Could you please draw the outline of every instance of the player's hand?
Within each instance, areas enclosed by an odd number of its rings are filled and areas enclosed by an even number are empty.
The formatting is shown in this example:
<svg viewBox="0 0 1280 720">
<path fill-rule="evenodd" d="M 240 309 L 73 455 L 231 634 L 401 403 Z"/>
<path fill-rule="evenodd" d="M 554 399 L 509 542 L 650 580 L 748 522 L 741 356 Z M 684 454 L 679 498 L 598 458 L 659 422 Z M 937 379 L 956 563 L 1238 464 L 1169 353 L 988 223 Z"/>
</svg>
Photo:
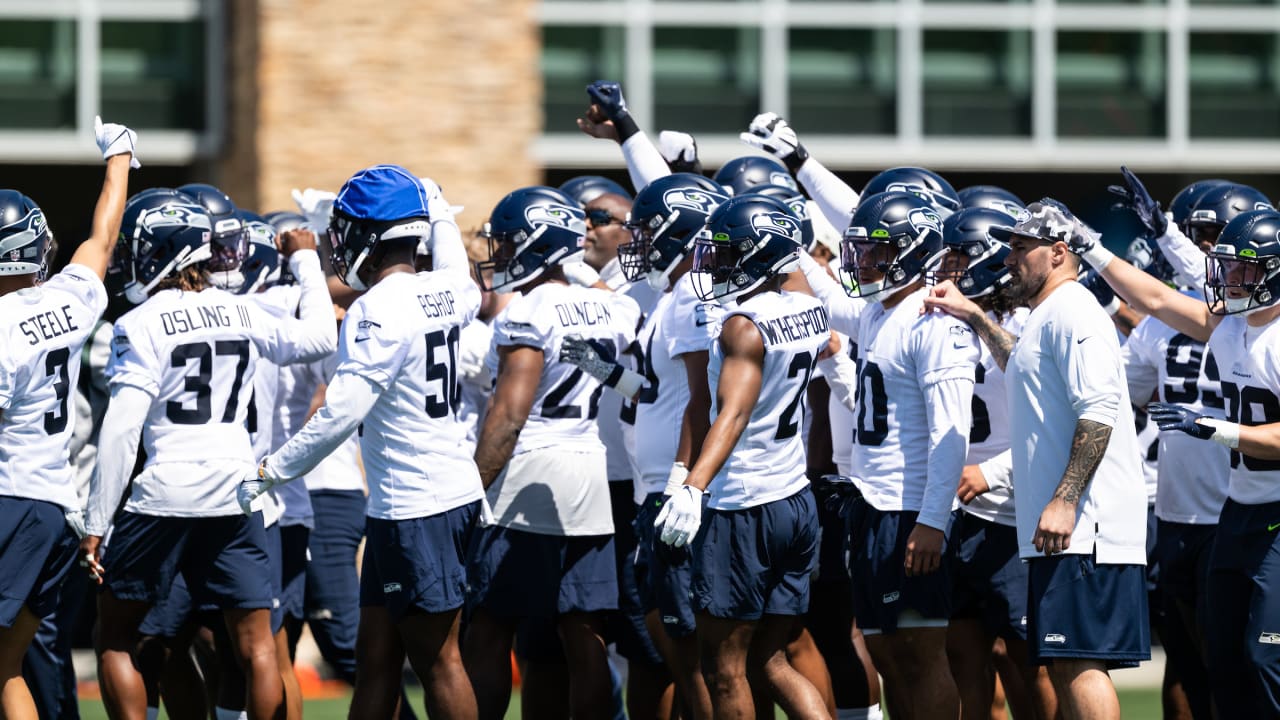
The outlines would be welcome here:
<svg viewBox="0 0 1280 720">
<path fill-rule="evenodd" d="M 100 116 L 95 116 L 95 138 L 104 160 L 117 155 L 130 154 L 130 168 L 137 169 L 142 166 L 136 156 L 137 133 L 124 125 L 112 123 L 103 123 Z"/>
<path fill-rule="evenodd" d="M 600 362 L 600 355 L 588 340 L 576 334 L 566 335 L 562 342 L 559 357 L 560 362 L 572 364 L 579 367 Z"/>
<path fill-rule="evenodd" d="M 841 342 L 837 333 L 833 330 L 830 334 L 829 342 L 819 354 L 817 359 L 820 361 L 828 359 L 840 353 L 842 348 Z"/>
<path fill-rule="evenodd" d="M 629 111 L 619 83 L 614 81 L 601 81 L 592 82 L 585 88 L 593 106 L 598 108 L 604 118 L 615 123 L 624 117 L 629 116 Z"/>
<path fill-rule="evenodd" d="M 253 504 L 259 497 L 279 483 L 278 479 L 268 470 L 266 458 L 264 459 L 253 473 L 244 479 L 237 488 L 236 499 L 242 511 L 248 516 L 252 516 L 254 511 Z"/>
<path fill-rule="evenodd" d="M 701 175 L 701 165 L 699 160 L 696 140 L 692 135 L 678 131 L 664 130 L 659 133 L 657 145 L 660 153 L 674 172 L 693 172 Z"/>
<path fill-rule="evenodd" d="M 94 535 L 88 535 L 80 541 L 78 553 L 80 558 L 79 563 L 81 567 L 87 568 L 90 577 L 102 585 L 105 571 L 101 563 L 100 552 L 102 537 Z"/>
<path fill-rule="evenodd" d="M 336 194 L 331 192 L 309 188 L 302 190 L 295 188 L 292 192 L 292 197 L 302 214 L 306 217 L 308 226 L 316 232 L 326 232 L 331 220 Z"/>
<path fill-rule="evenodd" d="M 1159 203 L 1154 200 L 1138 177 L 1122 165 L 1121 170 L 1125 185 L 1109 185 L 1108 190 L 1122 200 L 1112 207 L 1130 209 L 1147 230 L 1151 238 L 1163 237 L 1167 229 L 1168 219 L 1161 210 Z"/>
<path fill-rule="evenodd" d="M 990 487 L 978 464 L 964 465 L 957 491 L 957 496 L 960 502 L 967 505 L 975 498 L 990 491 Z"/>
<path fill-rule="evenodd" d="M 1194 412 L 1184 406 L 1168 403 L 1153 402 L 1146 407 L 1150 420 L 1155 421 L 1161 431 L 1172 430 L 1177 430 L 1188 434 L 1199 439 L 1211 439 L 1216 428 L 1197 422 L 1206 416 Z"/>
<path fill-rule="evenodd" d="M 281 233 L 278 240 L 282 254 L 287 257 L 292 256 L 295 252 L 303 250 L 317 250 L 317 242 L 315 233 L 305 228 L 296 228 Z"/>
<path fill-rule="evenodd" d="M 1036 550 L 1047 555 L 1059 554 L 1066 551 L 1070 545 L 1070 540 L 1076 523 L 1077 505 L 1056 497 L 1049 501 L 1040 517 L 1032 541 Z"/>
<path fill-rule="evenodd" d="M 64 517 L 68 526 L 75 534 L 78 540 L 83 540 L 87 535 L 84 512 L 79 509 L 71 509 L 64 512 Z"/>
<path fill-rule="evenodd" d="M 693 540 L 699 530 L 703 510 L 702 505 L 703 491 L 690 485 L 681 485 L 677 492 L 670 496 L 664 504 L 655 521 L 655 526 L 662 542 L 677 548 L 685 546 Z"/>
<path fill-rule="evenodd" d="M 1101 234 L 1096 232 L 1072 213 L 1066 205 L 1055 199 L 1046 197 L 1042 198 L 1039 202 L 1057 209 L 1070 227 L 1067 243 L 1070 250 L 1084 259 L 1093 267 L 1097 267 L 1102 258 L 1110 259 L 1111 253 L 1105 249 L 1101 242 Z"/>
<path fill-rule="evenodd" d="M 613 122 L 609 120 L 599 106 L 592 104 L 584 115 L 576 120 L 577 127 L 584 133 L 592 137 L 618 142 L 620 138 L 617 129 Z"/>
<path fill-rule="evenodd" d="M 745 143 L 775 156 L 794 171 L 809 157 L 808 152 L 799 141 L 796 132 L 783 118 L 772 112 L 758 114 L 751 122 L 747 132 L 740 133 L 740 139 Z"/>
<path fill-rule="evenodd" d="M 929 574 L 940 569 L 944 540 L 944 531 L 926 525 L 916 524 L 908 537 L 904 559 L 905 574 L 909 577 Z"/>
<path fill-rule="evenodd" d="M 924 299 L 924 304 L 921 314 L 932 311 L 940 311 L 967 322 L 972 317 L 976 314 L 982 314 L 981 309 L 958 289 L 951 280 L 947 280 L 931 288 L 929 292 Z"/>
</svg>

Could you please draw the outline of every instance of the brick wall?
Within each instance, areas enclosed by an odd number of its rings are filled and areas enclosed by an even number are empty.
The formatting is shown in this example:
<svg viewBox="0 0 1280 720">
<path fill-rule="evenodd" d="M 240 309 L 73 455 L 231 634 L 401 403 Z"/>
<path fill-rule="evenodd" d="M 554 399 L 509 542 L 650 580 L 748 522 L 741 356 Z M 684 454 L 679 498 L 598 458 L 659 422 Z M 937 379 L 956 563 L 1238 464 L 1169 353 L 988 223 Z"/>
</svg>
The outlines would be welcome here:
<svg viewBox="0 0 1280 720">
<path fill-rule="evenodd" d="M 334 190 L 357 169 L 380 162 L 398 163 L 439 181 L 451 203 L 468 206 L 458 222 L 465 228 L 479 225 L 499 198 L 509 190 L 537 182 L 541 172 L 528 153 L 541 125 L 540 40 L 535 16 L 536 0 L 470 0 L 461 3 L 436 0 L 377 0 L 372 4 L 333 0 L 233 0 L 229 3 L 228 132 L 226 150 L 213 167 L 214 178 L 242 205 L 264 211 L 293 207 L 289 190 L 308 186 Z"/>
</svg>

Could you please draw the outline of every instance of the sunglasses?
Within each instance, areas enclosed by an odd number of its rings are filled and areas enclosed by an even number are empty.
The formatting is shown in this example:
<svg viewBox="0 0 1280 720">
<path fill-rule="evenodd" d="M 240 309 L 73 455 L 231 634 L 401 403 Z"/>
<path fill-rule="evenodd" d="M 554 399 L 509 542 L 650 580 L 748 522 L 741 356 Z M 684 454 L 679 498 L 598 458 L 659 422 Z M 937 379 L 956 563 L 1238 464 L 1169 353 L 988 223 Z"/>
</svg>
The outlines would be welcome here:
<svg viewBox="0 0 1280 720">
<path fill-rule="evenodd" d="M 587 221 L 594 227 L 601 227 L 613 224 L 624 224 L 624 220 L 615 218 L 606 210 L 602 208 L 590 208 L 585 211 Z"/>
</svg>

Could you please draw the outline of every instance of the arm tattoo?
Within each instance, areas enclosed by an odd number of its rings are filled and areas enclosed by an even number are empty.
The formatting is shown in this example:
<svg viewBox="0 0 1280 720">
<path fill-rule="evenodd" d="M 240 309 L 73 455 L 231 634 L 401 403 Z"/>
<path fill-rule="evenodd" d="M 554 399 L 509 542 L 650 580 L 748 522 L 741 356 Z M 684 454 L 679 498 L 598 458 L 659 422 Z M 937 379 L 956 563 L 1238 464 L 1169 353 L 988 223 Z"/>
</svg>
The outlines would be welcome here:
<svg viewBox="0 0 1280 720">
<path fill-rule="evenodd" d="M 1108 446 L 1112 428 L 1096 421 L 1082 419 L 1077 422 L 1072 443 L 1072 447 L 1066 470 L 1053 496 L 1072 504 L 1078 503 L 1094 474 Z"/>
<path fill-rule="evenodd" d="M 1017 338 L 989 318 L 985 313 L 975 312 L 966 320 L 986 345 L 1000 368 L 1004 370 Z"/>
</svg>

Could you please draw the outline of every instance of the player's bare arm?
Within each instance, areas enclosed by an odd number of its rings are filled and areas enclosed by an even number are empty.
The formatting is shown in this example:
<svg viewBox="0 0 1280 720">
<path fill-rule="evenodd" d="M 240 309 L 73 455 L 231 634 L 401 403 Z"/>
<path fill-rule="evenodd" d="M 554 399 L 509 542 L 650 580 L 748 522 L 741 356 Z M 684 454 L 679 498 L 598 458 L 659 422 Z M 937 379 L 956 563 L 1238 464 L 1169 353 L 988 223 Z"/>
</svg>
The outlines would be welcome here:
<svg viewBox="0 0 1280 720">
<path fill-rule="evenodd" d="M 1079 419 L 1076 425 L 1067 467 L 1051 501 L 1042 513 L 1033 541 L 1037 550 L 1050 554 L 1060 553 L 1068 549 L 1071 535 L 1074 530 L 1078 504 L 1104 455 L 1110 440 L 1112 427 L 1093 420 Z"/>
<path fill-rule="evenodd" d="M 680 355 L 684 362 L 690 396 L 683 415 L 680 438 L 675 460 L 691 467 L 700 456 L 703 443 L 710 428 L 711 395 L 707 382 L 707 370 L 709 362 L 709 351 L 696 351 Z"/>
<path fill-rule="evenodd" d="M 488 488 L 497 477 L 510 458 L 517 440 L 532 407 L 542 371 L 544 359 L 542 350 L 527 346 L 499 347 L 499 370 L 495 390 L 485 420 L 478 437 L 475 460 L 484 487 Z"/>
<path fill-rule="evenodd" d="M 745 316 L 737 315 L 726 320 L 719 340 L 724 356 L 716 397 L 719 410 L 716 420 L 711 426 L 686 483 L 703 491 L 726 461 L 747 425 L 759 394 L 762 382 L 765 350 L 762 336 L 753 322 Z"/>
<path fill-rule="evenodd" d="M 72 257 L 71 262 L 89 267 L 101 278 L 105 276 L 106 270 L 118 239 L 124 210 L 128 194 L 128 177 L 130 168 L 136 163 L 133 152 L 137 137 L 132 130 L 117 124 L 103 124 L 99 118 L 96 123 L 97 141 L 107 163 L 106 175 L 94 213 L 90 237 L 78 247 Z"/>
</svg>

